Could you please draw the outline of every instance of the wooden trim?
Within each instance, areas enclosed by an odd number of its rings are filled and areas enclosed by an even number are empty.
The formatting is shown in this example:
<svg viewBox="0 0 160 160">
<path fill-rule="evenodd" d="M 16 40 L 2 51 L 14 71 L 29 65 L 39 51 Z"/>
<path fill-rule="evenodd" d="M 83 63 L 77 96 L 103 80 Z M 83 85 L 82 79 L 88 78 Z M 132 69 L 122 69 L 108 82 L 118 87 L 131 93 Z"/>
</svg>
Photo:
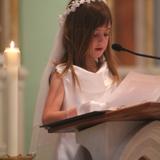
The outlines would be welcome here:
<svg viewBox="0 0 160 160">
<path fill-rule="evenodd" d="M 115 37 L 114 35 L 115 42 L 119 43 L 128 48 L 132 50 L 134 50 L 135 45 L 134 42 L 135 37 L 134 36 L 134 5 L 135 1 L 131 0 L 115 0 L 114 5 L 114 27 Z M 123 53 L 117 56 L 121 60 L 119 61 L 121 65 L 130 66 L 135 65 L 135 57 L 126 53 Z"/>
<path fill-rule="evenodd" d="M 5 30 L 4 22 L 5 16 L 4 18 L 5 13 L 4 10 L 5 12 L 4 7 L 4 1 L 0 0 L 0 53 L 4 50 L 4 46 L 5 44 L 4 43 L 5 39 L 4 28 Z"/>
<path fill-rule="evenodd" d="M 112 20 L 114 24 L 115 21 L 114 10 L 114 0 L 107 0 L 107 3 L 110 9 L 112 16 Z M 114 42 L 115 36 L 115 26 L 113 23 L 112 29 L 112 39 Z"/>
<path fill-rule="evenodd" d="M 19 40 L 19 0 L 10 0 L 10 18 L 11 16 L 10 21 L 11 23 L 10 32 L 11 30 L 10 35 L 11 39 L 15 41 L 18 46 Z"/>
<path fill-rule="evenodd" d="M 1 52 L 4 51 L 5 47 L 7 47 L 9 44 L 11 40 L 15 41 L 16 45 L 18 45 L 19 41 L 19 0 L 1 0 L 0 11 L 0 19 L 1 17 L 0 24 L 2 32 L 0 34 L 0 41 L 1 45 L 0 46 L 0 50 Z"/>
<path fill-rule="evenodd" d="M 154 24 L 153 20 L 154 14 L 153 15 L 154 11 L 154 1 L 150 0 L 146 0 L 145 3 L 146 1 L 145 5 L 146 11 L 145 10 L 146 18 L 146 26 L 145 24 L 146 28 L 146 46 L 145 46 L 147 54 L 154 55 L 154 43 L 153 45 L 154 41 Z M 148 66 L 153 66 L 154 64 L 154 60 L 148 60 L 147 63 Z"/>
<path fill-rule="evenodd" d="M 114 1 L 112 0 L 107 0 L 107 3 L 111 11 L 112 11 L 112 10 L 114 6 Z"/>
<path fill-rule="evenodd" d="M 137 14 L 137 8 L 136 8 L 139 2 L 138 0 L 112 0 L 112 6 L 113 12 L 112 10 L 113 20 L 113 38 L 114 42 L 116 42 L 122 44 L 123 46 L 135 51 L 144 52 L 144 53 L 154 55 L 154 27 L 153 23 L 154 11 L 154 1 L 152 0 L 144 0 L 139 3 L 143 3 L 144 8 L 142 8 L 143 10 L 141 11 L 142 15 L 137 15 L 141 12 L 140 11 L 139 9 Z M 127 53 L 121 53 L 123 54 L 118 54 L 118 57 L 120 65 L 125 67 L 130 66 L 142 66 L 142 67 L 147 65 L 148 67 L 154 65 L 154 61 L 150 59 L 144 59 L 144 60 L 131 55 L 125 54 Z M 141 24 L 137 23 L 137 18 L 140 18 L 137 16 L 141 16 L 142 21 L 138 21 Z M 137 28 L 139 24 L 142 28 Z M 139 36 L 141 36 L 140 38 L 139 40 Z M 142 32 L 139 31 L 141 30 Z M 139 34 L 138 36 L 136 35 Z"/>
<path fill-rule="evenodd" d="M 146 32 L 147 36 L 146 43 L 146 48 L 147 52 L 150 52 L 148 53 L 153 54 L 153 42 L 154 38 L 153 31 L 154 30 L 153 27 L 154 29 L 153 23 L 154 25 L 153 21 L 153 17 L 154 17 L 153 13 L 154 7 L 153 3 L 155 3 L 151 0 L 146 0 L 146 5 L 145 3 L 146 7 L 145 6 L 146 10 L 146 14 L 145 12 L 146 16 Z"/>
</svg>

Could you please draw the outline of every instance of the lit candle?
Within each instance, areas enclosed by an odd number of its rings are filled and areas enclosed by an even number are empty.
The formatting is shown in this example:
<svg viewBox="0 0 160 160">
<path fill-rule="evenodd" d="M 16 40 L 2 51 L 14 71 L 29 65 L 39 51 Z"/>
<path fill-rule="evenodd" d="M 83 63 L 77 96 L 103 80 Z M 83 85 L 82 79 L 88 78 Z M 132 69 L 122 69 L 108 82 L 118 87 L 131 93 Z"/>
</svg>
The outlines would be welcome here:
<svg viewBox="0 0 160 160">
<path fill-rule="evenodd" d="M 8 67 L 16 67 L 20 65 L 20 52 L 19 48 L 16 48 L 15 45 L 14 41 L 11 41 L 10 46 L 9 48 L 6 48 L 4 52 L 5 53 L 4 57 L 5 55 L 5 61 L 4 59 L 5 63 L 5 66 Z"/>
<path fill-rule="evenodd" d="M 10 43 L 10 47 L 5 49 L 4 54 L 4 59 L 5 65 L 4 63 L 7 73 L 7 85 L 8 91 L 7 89 L 8 97 L 8 137 L 7 150 L 8 150 L 7 154 L 10 156 L 18 156 L 18 116 L 19 112 L 18 105 L 18 70 L 20 63 L 20 52 L 18 48 L 16 48 L 14 43 L 13 41 Z"/>
</svg>

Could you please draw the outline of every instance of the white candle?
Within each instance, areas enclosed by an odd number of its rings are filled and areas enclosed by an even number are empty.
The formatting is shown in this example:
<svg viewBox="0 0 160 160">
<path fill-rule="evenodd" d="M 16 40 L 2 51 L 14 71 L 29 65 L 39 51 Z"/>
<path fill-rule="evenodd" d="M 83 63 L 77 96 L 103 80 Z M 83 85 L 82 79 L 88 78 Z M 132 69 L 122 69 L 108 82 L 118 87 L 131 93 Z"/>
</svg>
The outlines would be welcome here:
<svg viewBox="0 0 160 160">
<path fill-rule="evenodd" d="M 19 112 L 18 107 L 18 70 L 20 63 L 20 53 L 19 49 L 15 47 L 14 42 L 11 42 L 10 47 L 5 49 L 4 54 L 5 68 L 6 66 L 7 75 L 8 99 L 8 137 L 7 150 L 8 150 L 7 154 L 10 156 L 18 156 L 18 116 Z"/>
<path fill-rule="evenodd" d="M 4 58 L 5 63 L 4 61 L 5 64 L 4 64 L 7 68 L 10 67 L 18 67 L 20 64 L 20 52 L 19 48 L 16 48 L 15 45 L 14 41 L 11 41 L 10 46 L 10 47 L 5 49 L 4 54 L 5 52 L 4 56 L 5 60 Z"/>
</svg>

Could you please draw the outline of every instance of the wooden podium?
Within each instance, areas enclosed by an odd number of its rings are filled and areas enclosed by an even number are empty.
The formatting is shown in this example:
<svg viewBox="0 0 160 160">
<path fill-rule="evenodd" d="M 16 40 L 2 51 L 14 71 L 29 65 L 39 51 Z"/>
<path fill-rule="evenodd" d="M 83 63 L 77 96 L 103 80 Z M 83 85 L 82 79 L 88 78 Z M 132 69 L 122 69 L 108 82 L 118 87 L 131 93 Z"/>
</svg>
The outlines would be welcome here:
<svg viewBox="0 0 160 160">
<path fill-rule="evenodd" d="M 147 103 L 142 104 L 129 107 L 112 111 L 108 110 L 104 111 L 97 111 L 74 117 L 42 126 L 46 128 L 49 133 L 58 132 L 76 132 L 77 143 L 82 145 L 89 151 L 91 155 L 93 160 L 160 160 L 160 103 L 147 102 Z"/>
</svg>

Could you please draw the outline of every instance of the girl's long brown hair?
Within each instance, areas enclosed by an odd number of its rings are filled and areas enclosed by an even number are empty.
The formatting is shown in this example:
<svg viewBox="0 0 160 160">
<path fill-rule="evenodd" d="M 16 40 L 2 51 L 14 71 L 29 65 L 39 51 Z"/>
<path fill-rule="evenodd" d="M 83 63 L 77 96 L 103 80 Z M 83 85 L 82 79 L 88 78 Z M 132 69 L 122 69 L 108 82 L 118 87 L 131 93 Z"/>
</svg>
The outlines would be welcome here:
<svg viewBox="0 0 160 160">
<path fill-rule="evenodd" d="M 85 69 L 86 69 L 86 63 L 85 65 L 86 59 L 85 61 L 86 56 L 85 56 L 90 44 L 92 36 L 97 27 L 99 27 L 105 25 L 107 26 L 112 25 L 112 18 L 110 10 L 106 4 L 102 1 L 96 1 L 94 2 L 81 4 L 76 10 L 75 12 L 71 12 L 67 17 L 64 26 L 63 40 L 63 44 L 65 51 L 64 57 L 63 57 L 61 62 L 65 64 L 65 67 L 63 73 L 66 73 L 70 68 L 71 70 L 74 83 L 79 81 L 75 73 L 74 69 L 72 65 L 76 65 Z M 119 78 L 117 70 L 115 66 L 115 61 L 112 54 L 111 55 L 110 47 L 111 49 L 110 42 L 111 37 L 109 40 L 108 46 L 106 50 L 103 55 L 103 57 L 99 58 L 99 66 L 101 66 L 104 61 L 104 56 L 106 61 L 110 72 L 114 81 L 118 80 Z M 71 0 L 67 7 L 69 7 L 73 0 Z"/>
</svg>

